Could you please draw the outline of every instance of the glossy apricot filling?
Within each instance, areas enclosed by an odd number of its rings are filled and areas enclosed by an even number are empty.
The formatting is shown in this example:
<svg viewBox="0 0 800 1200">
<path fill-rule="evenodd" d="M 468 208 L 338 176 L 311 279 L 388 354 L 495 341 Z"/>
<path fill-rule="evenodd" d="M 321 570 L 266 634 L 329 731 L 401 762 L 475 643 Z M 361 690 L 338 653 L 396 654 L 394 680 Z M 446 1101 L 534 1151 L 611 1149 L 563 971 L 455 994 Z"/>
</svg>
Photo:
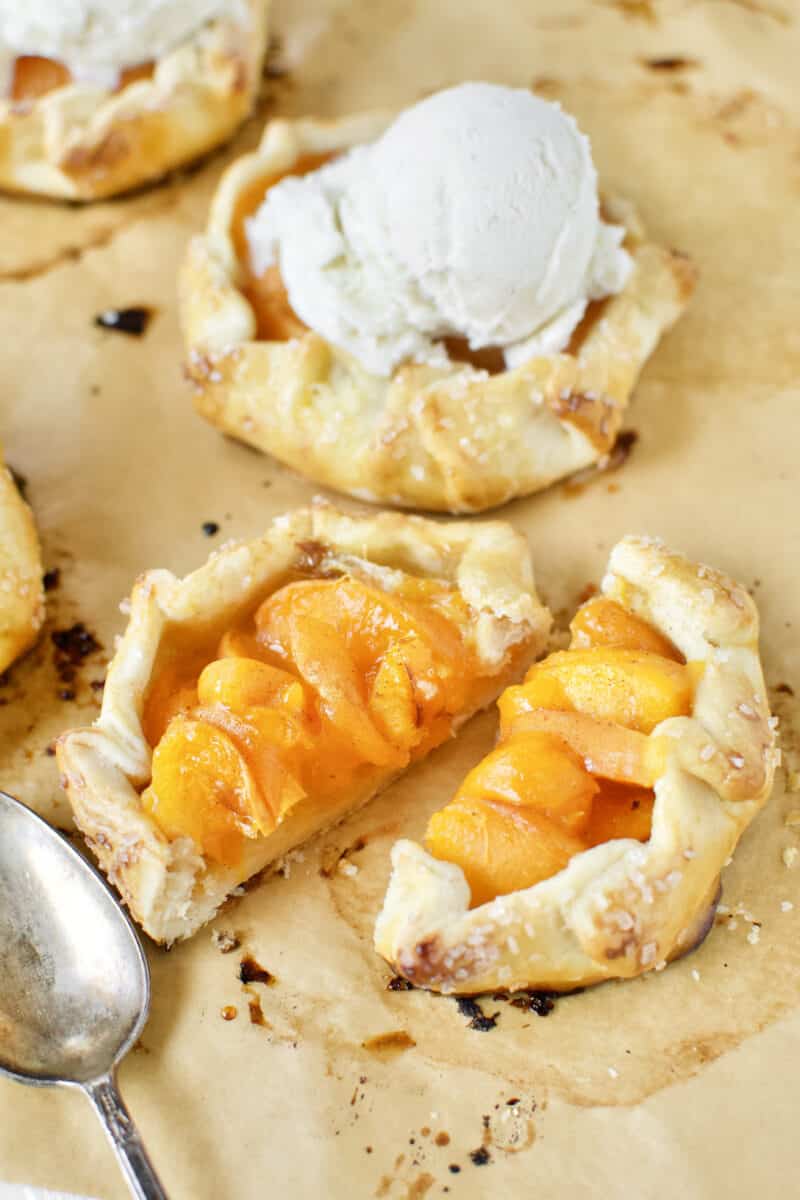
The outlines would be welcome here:
<svg viewBox="0 0 800 1200">
<path fill-rule="evenodd" d="M 443 583 L 406 577 L 399 588 L 389 593 L 355 576 L 291 580 L 269 596 L 246 622 L 223 632 L 210 647 L 193 647 L 181 641 L 163 654 L 144 702 L 141 726 L 153 752 L 152 779 L 141 800 L 168 838 L 190 837 L 210 861 L 232 867 L 240 861 L 246 839 L 270 834 L 296 804 L 331 805 L 373 779 L 399 771 L 449 736 L 454 716 L 473 705 L 481 674 L 469 638 L 470 610 L 459 592 Z"/>
<path fill-rule="evenodd" d="M 300 176 L 313 172 L 337 156 L 333 153 L 301 156 L 290 170 L 255 178 L 239 195 L 231 223 L 230 233 L 242 274 L 240 290 L 252 307 L 256 322 L 256 339 L 267 341 L 286 341 L 303 336 L 309 328 L 293 310 L 278 265 L 273 265 L 260 275 L 253 270 L 246 230 L 246 221 L 256 213 L 270 188 L 288 176 Z M 465 363 L 493 375 L 504 372 L 506 367 L 503 349 L 495 345 L 473 351 L 465 339 L 457 337 L 443 338 L 443 344 L 451 361 Z M 606 300 L 590 302 L 564 353 L 576 355 L 589 332 L 602 317 L 606 304 Z"/>
<path fill-rule="evenodd" d="M 64 64 L 56 60 L 45 57 L 32 55 L 18 56 L 14 63 L 9 95 L 12 101 L 19 104 L 33 101 L 73 82 L 72 74 Z M 137 80 L 151 77 L 154 70 L 154 63 L 145 63 L 121 70 L 115 91 L 120 91 Z"/>
<path fill-rule="evenodd" d="M 453 799 L 430 819 L 424 841 L 434 857 L 460 865 L 470 887 L 473 906 L 548 879 L 565 867 L 574 854 L 618 837 L 645 841 L 650 837 L 655 783 L 665 766 L 666 739 L 651 734 L 661 720 L 690 713 L 702 665 L 686 662 L 667 637 L 614 601 L 600 596 L 583 605 L 572 622 L 570 649 L 552 654 L 531 668 L 522 685 L 508 688 L 499 700 L 500 728 L 498 745 L 466 778 Z"/>
</svg>

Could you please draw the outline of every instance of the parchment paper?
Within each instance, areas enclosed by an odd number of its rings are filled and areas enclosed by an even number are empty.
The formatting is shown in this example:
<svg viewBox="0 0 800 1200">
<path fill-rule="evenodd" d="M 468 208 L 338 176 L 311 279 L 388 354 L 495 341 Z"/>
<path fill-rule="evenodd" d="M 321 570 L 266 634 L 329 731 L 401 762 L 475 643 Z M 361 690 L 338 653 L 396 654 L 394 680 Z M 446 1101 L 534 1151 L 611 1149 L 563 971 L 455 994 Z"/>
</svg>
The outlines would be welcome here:
<svg viewBox="0 0 800 1200">
<path fill-rule="evenodd" d="M 782 772 L 772 803 L 747 834 L 724 878 L 726 914 L 700 951 L 662 973 L 562 999 L 546 1019 L 488 999 L 483 1009 L 501 1014 L 492 1032 L 474 1031 L 453 1000 L 386 990 L 389 973 L 371 949 L 371 927 L 387 881 L 389 845 L 401 833 L 414 836 L 491 743 L 496 722 L 487 714 L 356 818 L 308 849 L 287 878 L 272 878 L 229 906 L 213 924 L 240 937 L 241 949 L 223 956 L 206 931 L 170 953 L 152 949 L 153 1013 L 141 1045 L 120 1070 L 122 1087 L 172 1196 L 189 1200 L 324 1197 L 526 1196 L 623 1200 L 679 1195 L 689 1200 L 792 1194 L 797 1155 L 795 1066 L 800 1050 L 800 866 L 789 867 L 800 833 L 785 821 L 800 805 Z M 534 86 L 571 109 L 591 136 L 603 184 L 634 199 L 652 233 L 696 258 L 702 279 L 691 309 L 644 371 L 627 423 L 640 437 L 622 470 L 510 506 L 502 513 L 528 534 L 545 598 L 566 621 L 586 584 L 599 578 L 610 546 L 625 532 L 649 532 L 729 571 L 753 589 L 762 614 L 764 667 L 780 717 L 791 785 L 797 783 L 800 716 L 784 685 L 800 690 L 797 421 L 800 363 L 800 91 L 800 15 L 793 0 L 550 0 L 486 4 L 481 0 L 282 0 L 274 14 L 279 43 L 261 112 L 333 114 L 408 101 L 455 80 L 480 77 Z M 61 568 L 42 642 L 0 690 L 0 784 L 63 826 L 70 824 L 47 743 L 61 729 L 93 718 L 105 661 L 124 622 L 117 606 L 139 571 L 156 565 L 187 572 L 224 538 L 255 536 L 275 513 L 308 500 L 316 489 L 266 458 L 219 436 L 195 416 L 180 371 L 174 276 L 190 233 L 201 226 L 222 165 L 257 135 L 256 120 L 230 149 L 161 188 L 87 211 L 8 199 L 0 202 L 0 424 L 10 462 L 27 477 L 49 567 Z M 79 1095 L 0 1083 L 0 1177 L 118 1200 L 126 1193 L 88 1105 Z M 66 684 L 55 671 L 50 633 L 81 620 L 103 644 Z M 93 316 L 109 306 L 153 305 L 157 314 L 140 340 L 93 328 Z M 276 975 L 274 987 L 239 984 L 237 964 L 246 951 Z M 400 1032 L 383 1051 L 364 1047 L 371 1037 Z M 251 1023 L 249 1004 L 258 1000 L 266 1024 Z M 221 525 L 216 539 L 203 536 L 205 520 Z M 483 1146 L 490 1161 L 474 1164 L 469 1154 Z"/>
</svg>

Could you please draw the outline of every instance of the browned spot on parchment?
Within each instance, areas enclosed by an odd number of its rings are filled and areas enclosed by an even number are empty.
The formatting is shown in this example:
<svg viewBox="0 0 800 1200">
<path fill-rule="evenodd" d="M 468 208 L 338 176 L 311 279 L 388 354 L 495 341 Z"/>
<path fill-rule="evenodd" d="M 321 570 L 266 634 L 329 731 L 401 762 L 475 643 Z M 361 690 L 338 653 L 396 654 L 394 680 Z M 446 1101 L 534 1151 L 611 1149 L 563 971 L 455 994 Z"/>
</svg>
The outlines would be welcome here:
<svg viewBox="0 0 800 1200">
<path fill-rule="evenodd" d="M 413 1048 L 416 1044 L 415 1040 L 404 1030 L 391 1031 L 368 1038 L 362 1043 L 362 1047 L 369 1052 L 381 1055 L 392 1055 Z"/>
<path fill-rule="evenodd" d="M 658 19 L 653 0 L 596 0 L 600 5 L 616 10 L 625 17 L 644 21 L 650 24 L 656 24 Z"/>
<path fill-rule="evenodd" d="M 681 72 L 691 68 L 697 68 L 700 64 L 697 59 L 677 55 L 675 56 L 654 57 L 642 59 L 642 63 L 647 69 L 658 72 Z"/>
</svg>

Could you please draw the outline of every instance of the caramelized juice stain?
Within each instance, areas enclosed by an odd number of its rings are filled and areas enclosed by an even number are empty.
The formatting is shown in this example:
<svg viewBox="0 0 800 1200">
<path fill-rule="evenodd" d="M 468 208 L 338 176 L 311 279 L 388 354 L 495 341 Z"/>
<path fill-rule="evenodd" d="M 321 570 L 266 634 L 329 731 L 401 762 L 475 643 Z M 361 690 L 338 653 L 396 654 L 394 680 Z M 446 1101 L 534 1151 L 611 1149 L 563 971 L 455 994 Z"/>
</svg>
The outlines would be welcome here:
<svg viewBox="0 0 800 1200">
<path fill-rule="evenodd" d="M 590 485 L 602 477 L 619 470 L 626 464 L 639 440 L 639 433 L 633 429 L 620 431 L 610 451 L 595 464 L 576 473 L 562 484 L 562 493 L 569 498 L 574 498 L 583 494 Z M 617 485 L 609 484 L 609 489 L 619 490 Z"/>
<path fill-rule="evenodd" d="M 264 1015 L 260 999 L 256 996 L 251 994 L 248 997 L 248 1003 L 249 1017 L 251 1024 L 268 1029 L 272 1027 Z"/>
<path fill-rule="evenodd" d="M 362 1048 L 371 1053 L 382 1055 L 391 1055 L 403 1052 L 416 1046 L 416 1041 L 406 1031 L 398 1030 L 388 1032 L 371 1037 L 362 1042 Z"/>
<path fill-rule="evenodd" d="M 155 307 L 142 305 L 123 308 L 107 308 L 94 318 L 94 325 L 101 328 L 122 333 L 131 336 L 140 337 L 144 335 L 157 311 Z"/>
<path fill-rule="evenodd" d="M 239 962 L 238 979 L 245 984 L 260 983 L 269 986 L 274 986 L 277 982 L 276 977 L 268 970 L 259 964 L 253 957 L 248 955 Z"/>
</svg>

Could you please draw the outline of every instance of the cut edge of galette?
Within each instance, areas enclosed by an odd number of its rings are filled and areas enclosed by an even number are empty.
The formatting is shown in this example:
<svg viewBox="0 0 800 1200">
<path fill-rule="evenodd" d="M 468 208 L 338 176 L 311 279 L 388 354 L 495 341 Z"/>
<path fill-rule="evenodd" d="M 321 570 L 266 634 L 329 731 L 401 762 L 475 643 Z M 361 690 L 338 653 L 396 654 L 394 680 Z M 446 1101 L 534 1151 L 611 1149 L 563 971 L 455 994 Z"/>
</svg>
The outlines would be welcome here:
<svg viewBox="0 0 800 1200">
<path fill-rule="evenodd" d="M 68 732 L 56 744 L 62 779 L 76 822 L 136 920 L 155 940 L 168 943 L 191 935 L 217 911 L 225 898 L 256 874 L 279 862 L 316 833 L 337 823 L 382 790 L 414 760 L 490 703 L 543 649 L 551 622 L 547 610 L 538 602 L 526 541 L 502 521 L 442 525 L 429 520 L 390 512 L 371 516 L 348 516 L 323 503 L 278 517 L 261 538 L 215 552 L 204 566 L 180 580 L 167 571 L 149 571 L 137 581 L 130 600 L 129 621 L 109 668 L 99 718 L 91 727 Z M 401 606 L 392 618 L 358 619 L 352 659 L 361 661 L 370 728 L 359 711 L 352 717 L 365 732 L 352 740 L 358 751 L 369 742 L 371 755 L 331 790 L 321 774 L 332 752 L 323 748 L 335 744 L 337 761 L 352 750 L 339 725 L 334 738 L 316 752 L 314 737 L 332 737 L 330 723 L 350 703 L 347 665 L 327 626 L 351 636 L 335 613 L 366 604 L 366 613 Z M 174 793 L 182 804 L 187 796 L 206 813 L 209 792 L 190 791 L 208 778 L 220 788 L 235 754 L 230 749 L 247 746 L 247 770 L 236 759 L 236 785 L 227 787 L 219 804 L 240 805 L 244 775 L 254 777 L 275 811 L 261 824 L 250 794 L 232 844 L 228 811 L 215 807 L 207 819 L 215 837 L 177 835 L 164 815 Z M 206 650 L 244 628 L 250 632 L 235 635 L 252 640 L 224 651 L 247 656 L 258 621 L 268 665 L 243 681 L 251 693 L 265 681 L 276 713 L 213 707 L 218 697 L 231 697 L 231 660 L 220 665 L 219 652 Z M 204 667 L 184 711 L 174 705 L 165 727 L 148 737 L 160 674 L 192 645 L 209 668 Z M 296 771 L 303 788 L 294 787 L 282 757 L 276 767 L 271 737 L 307 756 Z M 411 748 L 405 727 L 395 733 L 399 700 L 411 688 L 412 722 L 425 734 Z M 291 645 L 296 679 L 281 680 L 274 647 Z M 428 627 L 434 603 L 442 644 L 458 635 L 446 661 Z M 168 738 L 191 751 L 184 767 L 163 749 Z M 253 721 L 268 741 L 252 740 Z M 395 748 L 384 754 L 382 737 Z"/>
<path fill-rule="evenodd" d="M 661 757 L 653 787 L 652 823 L 646 840 L 615 837 L 573 855 L 557 874 L 470 908 L 471 895 L 462 866 L 436 858 L 416 842 L 401 840 L 392 848 L 392 877 L 375 928 L 375 947 L 396 971 L 418 986 L 452 994 L 535 988 L 563 991 L 609 979 L 631 977 L 660 967 L 694 947 L 711 928 L 722 874 L 742 834 L 768 799 L 779 755 L 758 650 L 758 613 L 748 592 L 723 573 L 683 557 L 652 538 L 626 537 L 613 548 L 601 593 L 647 623 L 678 650 L 697 680 L 689 713 L 664 720 L 649 733 L 648 743 L 658 739 Z"/>
</svg>

